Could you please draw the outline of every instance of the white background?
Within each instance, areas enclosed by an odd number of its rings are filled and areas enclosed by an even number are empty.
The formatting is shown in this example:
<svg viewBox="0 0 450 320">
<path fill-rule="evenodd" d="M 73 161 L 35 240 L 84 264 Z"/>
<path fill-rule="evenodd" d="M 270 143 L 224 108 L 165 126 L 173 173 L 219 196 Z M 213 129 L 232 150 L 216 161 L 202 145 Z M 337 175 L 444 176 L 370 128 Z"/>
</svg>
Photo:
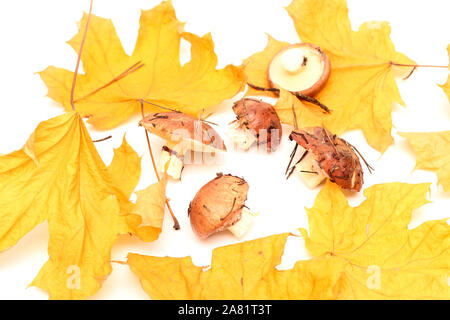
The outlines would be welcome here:
<svg viewBox="0 0 450 320">
<path fill-rule="evenodd" d="M 289 130 L 286 126 L 281 149 L 271 155 L 259 155 L 254 149 L 246 153 L 241 151 L 227 152 L 226 163 L 208 167 L 193 165 L 185 167 L 182 183 L 170 183 L 167 191 L 174 211 L 181 223 L 182 231 L 173 231 L 171 220 L 167 213 L 163 231 L 159 239 L 152 243 L 144 243 L 135 238 L 121 237 L 112 250 L 112 259 L 124 261 L 128 251 L 160 256 L 192 256 L 196 265 L 209 265 L 213 248 L 238 242 L 230 233 L 217 234 L 206 241 L 201 241 L 192 233 L 187 215 L 188 205 L 198 189 L 218 172 L 230 173 L 244 177 L 250 184 L 247 206 L 260 213 L 254 225 L 244 240 L 295 230 L 299 227 L 308 227 L 304 207 L 311 207 L 320 187 L 309 191 L 295 175 L 286 181 L 283 174 L 293 145 L 287 140 Z M 0 153 L 8 153 L 21 147 L 39 122 L 62 113 L 62 109 L 45 96 L 47 89 L 35 73 L 51 65 L 73 70 L 77 55 L 66 43 L 77 31 L 76 23 L 89 6 L 89 0 L 47 0 L 33 1 L 16 0 L 0 2 L 1 52 L 0 57 Z M 397 81 L 407 107 L 394 106 L 393 117 L 395 143 L 382 156 L 368 146 L 359 131 L 342 135 L 359 149 L 376 170 L 373 175 L 366 174 L 364 187 L 379 183 L 398 181 L 415 183 L 432 182 L 430 198 L 432 202 L 415 211 L 410 227 L 414 227 L 426 220 L 449 217 L 450 200 L 440 187 L 436 186 L 437 179 L 435 173 L 413 170 L 415 162 L 413 154 L 403 139 L 396 135 L 397 131 L 440 131 L 450 129 L 450 105 L 443 92 L 436 84 L 445 82 L 448 73 L 447 69 L 420 69 L 407 81 Z M 292 22 L 284 8 L 291 0 L 202 0 L 185 1 L 173 0 L 179 20 L 187 22 L 186 30 L 201 35 L 212 31 L 221 68 L 229 63 L 240 64 L 243 59 L 266 46 L 266 32 L 280 40 L 292 42 L 298 41 Z M 419 63 L 449 65 L 446 48 L 450 41 L 450 2 L 446 0 L 364 0 L 348 0 L 349 12 L 354 30 L 366 20 L 388 20 L 392 27 L 392 37 L 397 49 Z M 0 254 L 0 299 L 47 299 L 47 294 L 34 287 L 27 288 L 47 259 L 48 226 L 44 222 L 27 235 L 14 247 Z M 94 14 L 112 19 L 127 52 L 131 53 L 136 39 L 140 9 L 149 9 L 159 2 L 147 0 L 138 1 L 94 0 Z M 138 189 L 142 189 L 156 181 L 150 163 L 143 131 L 137 125 L 138 117 L 115 130 L 100 133 L 90 128 L 93 140 L 112 134 L 113 139 L 97 144 L 100 153 L 107 164 L 112 160 L 113 148 L 119 147 L 125 131 L 129 142 L 143 158 L 143 170 Z M 143 299 L 148 298 L 128 266 L 113 263 L 114 271 L 93 299 Z M 301 238 L 291 238 L 288 243 L 281 267 L 290 269 L 297 260 L 309 258 Z M 224 133 L 223 127 L 234 118 L 231 108 L 231 101 L 225 101 L 221 110 L 209 119 L 220 124 L 219 132 Z M 358 205 L 364 198 L 362 194 L 351 195 L 347 193 L 351 205 Z M 158 155 L 162 141 L 152 137 L 153 148 Z M 183 46 L 182 54 L 189 51 Z M 231 145 L 229 140 L 223 135 L 227 144 Z"/>
</svg>

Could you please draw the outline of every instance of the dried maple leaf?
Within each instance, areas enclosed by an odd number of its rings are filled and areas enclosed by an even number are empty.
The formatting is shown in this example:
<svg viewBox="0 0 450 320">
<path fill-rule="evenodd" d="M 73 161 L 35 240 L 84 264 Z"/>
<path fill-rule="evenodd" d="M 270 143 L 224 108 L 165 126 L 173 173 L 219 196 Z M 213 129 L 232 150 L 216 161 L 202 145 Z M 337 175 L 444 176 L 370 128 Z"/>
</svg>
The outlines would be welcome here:
<svg viewBox="0 0 450 320">
<path fill-rule="evenodd" d="M 412 211 L 428 202 L 425 197 L 430 184 L 413 184 L 395 183 L 376 185 L 365 190 L 366 201 L 356 208 L 349 206 L 346 198 L 335 185 L 328 183 L 319 194 L 313 207 L 308 210 L 310 237 L 305 230 L 301 230 L 307 248 L 314 257 L 322 257 L 342 263 L 339 280 L 335 283 L 339 289 L 335 298 L 354 299 L 416 299 L 437 298 L 446 299 L 450 298 L 447 279 L 450 268 L 450 228 L 445 220 L 429 221 L 412 230 L 408 229 Z"/>
<path fill-rule="evenodd" d="M 270 83 L 267 74 L 269 65 L 272 59 L 278 51 L 290 44 L 286 42 L 281 42 L 268 35 L 268 42 L 264 50 L 256 53 L 248 58 L 243 62 L 244 70 L 247 76 L 248 82 L 249 82 L 259 87 L 266 88 L 270 88 Z M 251 87 L 249 87 L 245 95 L 258 95 L 263 94 L 272 97 L 276 97 L 275 93 L 268 91 L 262 91 L 256 90 Z M 285 118 L 283 114 L 278 114 L 283 122 L 289 122 L 292 116 L 292 111 L 291 111 L 288 119 Z"/>
<path fill-rule="evenodd" d="M 133 207 L 130 212 L 131 213 L 127 218 L 127 223 L 130 228 L 130 232 L 138 236 L 142 240 L 148 242 L 156 240 L 161 232 L 163 223 L 166 198 L 165 191 L 167 183 L 167 177 L 165 174 L 160 181 L 151 185 L 146 189 L 135 192 L 137 196 L 136 204 Z"/>
<path fill-rule="evenodd" d="M 273 273 L 275 267 L 280 263 L 286 239 L 289 234 L 282 234 L 256 240 L 218 248 L 213 251 L 212 262 L 210 269 L 206 271 L 201 267 L 194 266 L 190 257 L 178 258 L 162 258 L 130 253 L 128 257 L 128 263 L 133 272 L 138 276 L 144 289 L 152 299 L 246 299 L 255 297 L 257 291 L 262 284 L 261 279 Z"/>
<path fill-rule="evenodd" d="M 395 299 L 450 298 L 447 279 L 450 268 L 450 228 L 445 221 L 429 221 L 412 230 L 408 229 L 412 211 L 428 202 L 425 197 L 430 184 L 416 184 L 393 183 L 373 186 L 365 190 L 366 200 L 358 207 L 349 206 L 346 198 L 337 185 L 327 182 L 319 194 L 313 207 L 308 212 L 311 237 L 301 228 L 306 246 L 314 258 L 297 262 L 293 269 L 283 271 L 274 269 L 279 264 L 288 233 L 219 248 L 213 251 L 211 267 L 207 270 L 193 265 L 190 258 L 161 258 L 129 253 L 128 263 L 133 272 L 138 276 L 146 292 L 154 299 Z"/>
<path fill-rule="evenodd" d="M 442 185 L 445 191 L 450 191 L 450 131 L 444 131 L 442 132 L 427 132 L 405 133 L 399 133 L 399 135 L 407 139 L 408 142 L 416 154 L 416 169 L 430 170 L 436 172 L 438 179 L 438 183 Z"/>
<path fill-rule="evenodd" d="M 167 182 L 166 176 L 161 181 L 153 184 L 144 190 L 136 191 L 137 199 L 135 205 L 129 202 L 122 206 L 121 214 L 125 219 L 128 228 L 127 232 L 137 235 L 142 240 L 148 242 L 156 240 L 161 232 L 164 215 L 164 210 L 166 198 L 165 189 Z M 111 163 L 108 167 L 108 171 L 114 185 L 120 189 L 128 200 L 140 179 L 141 169 L 141 159 L 138 155 L 127 142 L 124 135 L 122 146 L 114 150 L 114 157 Z"/>
<path fill-rule="evenodd" d="M 164 175 L 160 181 L 151 185 L 144 190 L 136 191 L 137 199 L 135 204 L 128 202 L 122 205 L 121 212 L 125 219 L 128 228 L 128 232 L 138 236 L 142 240 L 148 242 L 156 240 L 161 232 L 164 215 L 166 198 L 165 191 L 167 183 L 167 177 Z M 122 192 L 126 199 L 129 199 L 140 179 L 141 171 L 141 159 L 138 155 L 127 142 L 124 135 L 122 144 L 119 148 L 114 150 L 114 157 L 111 163 L 108 167 L 108 171 L 114 185 L 118 187 Z"/>
<path fill-rule="evenodd" d="M 128 199 L 128 195 L 140 172 L 140 168 L 134 168 L 134 173 L 126 171 L 134 182 L 122 183 L 129 176 L 119 176 L 118 168 L 125 168 L 120 162 L 136 164 L 137 157 L 131 153 L 126 142 L 116 151 L 116 155 L 110 167 L 106 167 L 99 155 L 78 112 L 70 112 L 40 123 L 23 149 L 0 157 L 0 246 L 0 252 L 16 244 L 18 240 L 37 225 L 47 219 L 50 233 L 48 248 L 49 259 L 31 284 L 47 291 L 52 299 L 78 299 L 87 297 L 98 291 L 104 278 L 111 272 L 110 251 L 118 233 L 126 232 L 128 227 L 120 213 L 129 210 L 133 205 Z M 127 152 L 131 157 L 125 156 Z"/>
<path fill-rule="evenodd" d="M 332 69 L 327 84 L 315 98 L 332 109 L 332 114 L 324 114 L 315 106 L 303 103 L 288 93 L 282 91 L 276 107 L 280 112 L 280 118 L 285 122 L 293 124 L 292 105 L 295 105 L 299 123 L 301 127 L 323 125 L 337 134 L 354 129 L 361 129 L 370 145 L 383 153 L 393 141 L 391 134 L 392 122 L 391 117 L 392 103 L 404 104 L 397 89 L 393 72 L 394 64 L 414 64 L 414 62 L 402 54 L 395 51 L 394 46 L 389 37 L 390 31 L 389 23 L 383 22 L 367 22 L 361 25 L 357 32 L 352 31 L 345 0 L 295 0 L 286 8 L 294 22 L 298 34 L 303 42 L 309 42 L 319 46 L 330 57 Z M 245 70 L 248 76 L 248 82 L 264 87 L 268 87 L 267 70 L 270 59 L 276 51 L 287 44 L 270 38 L 267 46 L 264 51 L 247 58 Z M 252 90 L 248 93 L 254 95 L 256 91 Z"/>
<path fill-rule="evenodd" d="M 118 186 L 127 199 L 129 199 L 140 179 L 141 173 L 141 158 L 127 142 L 124 135 L 122 144 L 119 148 L 114 150 L 114 156 L 112 162 L 108 167 L 108 171 L 114 185 Z"/>
<path fill-rule="evenodd" d="M 449 76 L 446 83 L 440 86 L 444 91 L 447 96 L 449 101 L 450 101 L 450 74 Z M 450 60 L 450 44 L 447 48 L 448 54 Z M 450 63 L 449 65 L 449 70 L 450 68 Z"/>
<path fill-rule="evenodd" d="M 138 39 L 133 53 L 130 57 L 125 52 L 117 35 L 111 20 L 92 15 L 82 58 L 85 74 L 78 77 L 75 99 L 76 109 L 84 116 L 89 116 L 89 122 L 98 128 L 111 128 L 127 120 L 130 116 L 139 112 L 139 100 L 143 99 L 179 110 L 194 116 L 207 107 L 218 104 L 225 99 L 233 97 L 243 86 L 243 77 L 240 69 L 231 65 L 216 71 L 217 58 L 214 52 L 214 45 L 210 34 L 200 37 L 183 31 L 183 24 L 177 20 L 171 2 L 164 2 L 151 10 L 142 11 Z M 47 86 L 49 97 L 62 104 L 66 110 L 71 110 L 70 94 L 73 72 L 51 66 L 39 74 Z M 191 45 L 191 61 L 181 66 L 179 56 L 181 38 L 187 40 Z M 79 33 L 68 43 L 78 52 L 87 18 L 85 14 L 80 24 Z M 145 105 L 149 112 L 152 107 Z"/>
</svg>

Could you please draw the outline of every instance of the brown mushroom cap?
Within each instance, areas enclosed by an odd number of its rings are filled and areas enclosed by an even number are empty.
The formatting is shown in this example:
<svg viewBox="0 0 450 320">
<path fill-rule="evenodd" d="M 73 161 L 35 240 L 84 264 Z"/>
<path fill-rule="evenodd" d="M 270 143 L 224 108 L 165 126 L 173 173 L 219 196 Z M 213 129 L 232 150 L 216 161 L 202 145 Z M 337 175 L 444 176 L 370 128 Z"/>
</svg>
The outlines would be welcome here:
<svg viewBox="0 0 450 320">
<path fill-rule="evenodd" d="M 271 104 L 259 100 L 247 98 L 244 98 L 234 103 L 233 110 L 236 115 L 241 127 L 244 127 L 254 131 L 257 137 L 259 144 L 267 143 L 267 148 L 268 152 L 276 150 L 280 142 L 282 134 L 282 128 L 280 120 L 275 110 Z M 265 130 L 268 134 L 259 134 L 261 130 Z M 276 135 L 272 140 L 272 134 Z"/>
<path fill-rule="evenodd" d="M 192 228 L 197 235 L 201 238 L 207 238 L 212 234 L 226 229 L 241 219 L 242 209 L 246 200 L 249 187 L 247 182 L 243 179 L 235 176 L 218 174 L 217 177 L 207 183 L 199 190 L 190 204 L 188 211 Z"/>
<path fill-rule="evenodd" d="M 343 139 L 338 137 L 334 134 L 330 133 L 327 129 L 320 127 L 312 127 L 299 130 L 295 130 L 291 133 L 289 138 L 307 150 L 313 153 L 315 159 L 320 167 L 327 175 L 331 181 L 337 183 L 341 188 L 355 191 L 360 191 L 363 184 L 363 171 L 358 156 L 349 144 Z"/>
<path fill-rule="evenodd" d="M 330 61 L 328 57 L 321 48 L 313 44 L 309 43 L 299 43 L 295 44 L 289 45 L 280 50 L 272 59 L 269 65 L 267 72 L 268 77 L 271 88 L 280 88 L 274 79 L 272 79 L 270 70 L 273 65 L 274 61 L 281 57 L 282 54 L 287 50 L 294 48 L 299 48 L 316 52 L 319 57 L 322 64 L 322 72 L 320 76 L 316 82 L 312 85 L 310 87 L 299 90 L 290 90 L 288 91 L 298 92 L 305 95 L 309 96 L 313 96 L 319 92 L 325 85 L 330 75 L 331 65 Z M 282 88 L 287 90 L 287 88 Z"/>
<path fill-rule="evenodd" d="M 151 113 L 144 117 L 139 123 L 150 132 L 167 140 L 173 141 L 178 139 L 196 141 L 206 146 L 219 150 L 226 151 L 225 144 L 220 136 L 211 126 L 200 120 L 180 112 L 160 112 L 158 113 Z"/>
</svg>

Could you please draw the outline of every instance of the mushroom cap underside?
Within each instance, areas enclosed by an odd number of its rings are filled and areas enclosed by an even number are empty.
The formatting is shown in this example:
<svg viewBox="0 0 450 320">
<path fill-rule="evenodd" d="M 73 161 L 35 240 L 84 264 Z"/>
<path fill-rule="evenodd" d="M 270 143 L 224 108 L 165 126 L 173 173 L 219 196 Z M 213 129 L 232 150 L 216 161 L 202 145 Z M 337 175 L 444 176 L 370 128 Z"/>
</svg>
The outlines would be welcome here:
<svg viewBox="0 0 450 320">
<path fill-rule="evenodd" d="M 331 63 L 329 58 L 320 47 L 310 43 L 297 43 L 286 46 L 276 53 L 269 64 L 267 71 L 267 75 L 271 88 L 282 88 L 289 91 L 301 93 L 305 95 L 312 96 L 316 95 L 325 85 L 329 77 L 331 69 Z M 287 51 L 293 49 L 300 49 L 308 56 L 310 61 L 305 60 L 306 66 L 306 72 L 293 73 L 283 69 L 282 57 Z M 308 71 L 308 62 L 312 66 Z"/>
</svg>

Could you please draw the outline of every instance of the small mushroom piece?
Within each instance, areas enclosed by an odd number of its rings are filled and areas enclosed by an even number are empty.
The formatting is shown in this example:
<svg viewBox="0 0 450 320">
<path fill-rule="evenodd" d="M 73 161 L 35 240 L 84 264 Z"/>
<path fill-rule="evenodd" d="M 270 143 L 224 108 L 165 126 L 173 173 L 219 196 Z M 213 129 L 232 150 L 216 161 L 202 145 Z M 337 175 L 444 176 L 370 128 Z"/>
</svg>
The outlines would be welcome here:
<svg viewBox="0 0 450 320">
<path fill-rule="evenodd" d="M 227 174 L 225 175 L 218 173 L 217 177 L 207 183 L 199 190 L 190 204 L 188 211 L 192 228 L 199 237 L 204 239 L 217 232 L 228 230 L 233 233 L 237 238 L 241 237 L 247 232 L 251 225 L 256 214 L 250 212 L 244 204 L 246 200 L 249 187 L 248 183 L 242 178 Z"/>
<path fill-rule="evenodd" d="M 329 77 L 331 66 L 329 58 L 319 47 L 309 43 L 300 43 L 283 47 L 272 59 L 268 68 L 268 77 L 271 87 L 299 93 L 309 96 L 313 96 L 323 88 Z"/>
<path fill-rule="evenodd" d="M 180 179 L 182 170 L 184 166 L 184 159 L 185 155 L 188 150 L 202 152 L 214 153 L 226 151 L 225 145 L 222 139 L 216 131 L 209 125 L 202 121 L 180 112 L 162 112 L 149 114 L 138 123 L 151 133 L 156 135 L 166 140 L 166 145 L 163 147 L 157 167 L 158 171 L 165 172 L 174 179 Z"/>
<path fill-rule="evenodd" d="M 360 191 L 363 184 L 363 171 L 358 157 L 353 146 L 343 139 L 331 133 L 327 129 L 320 127 L 312 127 L 299 130 L 294 130 L 290 135 L 289 139 L 295 141 L 303 150 L 303 155 L 295 166 L 295 169 L 308 186 L 312 188 L 318 185 L 326 178 L 337 184 L 344 189 L 348 189 L 352 191 Z"/>
<path fill-rule="evenodd" d="M 236 119 L 231 123 L 227 133 L 234 142 L 242 149 L 247 150 L 256 142 L 261 145 L 266 144 L 267 150 L 268 152 L 275 151 L 279 145 L 282 134 L 282 128 L 280 120 L 275 110 L 271 104 L 259 100 L 247 98 L 244 98 L 234 103 L 233 110 L 236 115 Z"/>
</svg>

